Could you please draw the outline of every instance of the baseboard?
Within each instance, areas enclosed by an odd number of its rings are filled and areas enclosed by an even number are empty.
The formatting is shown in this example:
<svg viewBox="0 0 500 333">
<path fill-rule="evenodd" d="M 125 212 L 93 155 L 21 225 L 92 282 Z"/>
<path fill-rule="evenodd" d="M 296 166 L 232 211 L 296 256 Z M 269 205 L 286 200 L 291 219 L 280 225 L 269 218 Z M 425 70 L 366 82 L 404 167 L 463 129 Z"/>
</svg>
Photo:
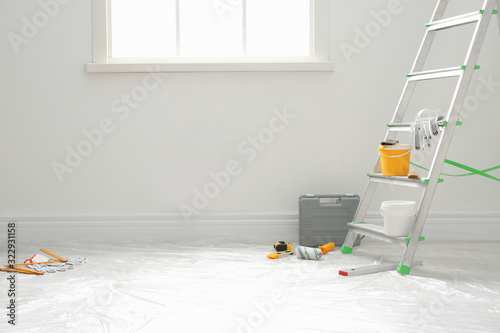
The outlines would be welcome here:
<svg viewBox="0 0 500 333">
<path fill-rule="evenodd" d="M 285 240 L 296 241 L 298 237 L 298 211 L 267 212 L 219 212 L 203 213 L 185 222 L 180 214 L 168 213 L 72 214 L 4 214 L 0 215 L 0 238 L 6 237 L 8 222 L 16 222 L 16 238 L 20 241 L 40 241 L 67 240 L 121 242 L 137 242 L 149 240 L 190 239 L 206 239 L 221 237 L 236 241 L 268 241 Z M 423 233 L 429 241 L 500 241 L 500 210 L 462 210 L 460 211 L 430 211 Z M 366 222 L 383 223 L 379 212 L 368 212 Z"/>
<path fill-rule="evenodd" d="M 39 240 L 43 241 L 60 240 L 77 240 L 91 242 L 103 241 L 120 243 L 126 242 L 161 241 L 189 239 L 199 239 L 222 238 L 235 241 L 256 240 L 270 241 L 279 238 L 298 237 L 298 212 L 285 212 L 205 212 L 186 220 L 179 213 L 132 213 L 78 214 L 0 214 L 0 225 L 10 222 L 16 222 L 16 236 L 18 240 L 23 241 Z M 7 227 L 0 227 L 0 239 L 4 239 L 1 234 L 6 233 Z"/>
</svg>

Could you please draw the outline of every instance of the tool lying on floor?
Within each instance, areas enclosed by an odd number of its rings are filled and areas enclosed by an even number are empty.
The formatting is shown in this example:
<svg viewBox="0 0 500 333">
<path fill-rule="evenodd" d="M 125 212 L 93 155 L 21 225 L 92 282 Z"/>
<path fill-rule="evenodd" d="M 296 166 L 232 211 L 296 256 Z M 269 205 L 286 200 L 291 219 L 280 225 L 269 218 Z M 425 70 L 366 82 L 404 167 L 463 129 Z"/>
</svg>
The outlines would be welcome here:
<svg viewBox="0 0 500 333">
<path fill-rule="evenodd" d="M 0 268 L 0 271 L 21 273 L 28 274 L 44 275 L 44 273 L 53 273 L 59 271 L 65 271 L 74 268 L 74 264 L 83 264 L 87 262 L 87 258 L 71 258 L 65 259 L 48 251 L 44 249 L 39 249 L 43 252 L 56 259 L 51 259 L 45 256 L 40 254 L 36 254 L 29 259 L 25 260 L 25 263 L 4 265 L 5 268 Z M 27 265 L 30 268 L 26 268 Z"/>
<path fill-rule="evenodd" d="M 17 265 L 5 265 L 9 267 L 10 268 L 0 268 L 0 271 L 10 272 L 14 272 L 19 273 L 28 274 L 43 275 L 43 273 L 34 270 L 17 267 L 15 266 Z"/>
<path fill-rule="evenodd" d="M 334 242 L 330 242 L 317 248 L 310 247 L 298 246 L 295 250 L 297 257 L 298 258 L 302 259 L 317 260 L 321 258 L 324 254 L 333 250 L 335 246 Z"/>
<path fill-rule="evenodd" d="M 51 259 L 46 256 L 40 254 L 36 254 L 29 259 L 25 260 L 24 264 L 37 271 L 45 273 L 53 273 L 59 271 L 64 271 L 74 268 L 73 264 L 68 261 L 64 262 L 58 259 Z"/>
<path fill-rule="evenodd" d="M 32 258 L 25 260 L 25 265 L 36 264 L 65 264 L 71 266 L 75 264 L 83 264 L 87 262 L 87 258 L 82 257 L 76 258 L 71 258 L 65 259 L 50 252 L 43 249 L 39 249 L 43 252 L 57 259 L 49 259 L 49 258 L 39 254 L 35 254 Z M 71 268 L 73 267 L 68 267 Z"/>
<path fill-rule="evenodd" d="M 294 255 L 296 253 L 292 250 L 286 250 L 288 251 L 284 251 L 268 254 L 267 257 L 271 259 L 275 259 L 282 258 L 286 256 Z"/>
<path fill-rule="evenodd" d="M 297 246 L 295 250 L 295 252 L 297 256 L 297 258 L 304 259 L 313 260 L 317 260 L 321 258 L 323 254 L 322 250 L 318 248 L 307 247 L 303 246 Z"/>
<path fill-rule="evenodd" d="M 298 246 L 293 250 L 289 250 L 268 254 L 267 257 L 271 259 L 277 259 L 296 254 L 297 258 L 306 259 L 314 259 L 312 260 L 320 259 L 322 255 L 323 255 L 330 251 L 334 250 L 335 244 L 331 242 L 316 248 L 312 247 Z M 289 249 L 292 247 L 289 243 L 281 242 L 275 244 L 275 248 L 282 248 L 277 246 L 279 244 L 284 245 L 280 243 L 288 244 L 287 248 Z"/>
<path fill-rule="evenodd" d="M 336 245 L 332 242 L 330 242 L 326 244 L 318 247 L 321 249 L 323 253 L 323 254 L 327 254 L 326 253 L 334 250 L 335 246 Z"/>
<path fill-rule="evenodd" d="M 36 254 L 31 258 L 26 260 L 24 264 L 35 270 L 39 272 L 48 273 L 62 272 L 68 269 L 73 269 L 75 264 L 83 264 L 87 262 L 87 258 L 71 258 L 65 259 L 48 251 L 44 249 L 39 249 L 43 252 L 57 259 L 50 259 L 45 256 L 40 254 Z"/>
<path fill-rule="evenodd" d="M 274 244 L 274 249 L 278 252 L 290 251 L 291 249 L 291 244 L 284 241 L 279 241 L 279 242 Z"/>
<path fill-rule="evenodd" d="M 67 262 L 68 260 L 63 259 L 63 258 L 56 255 L 44 249 L 39 249 L 43 252 L 61 261 L 62 262 Z"/>
<path fill-rule="evenodd" d="M 278 241 L 280 242 L 274 244 L 275 253 L 268 254 L 267 257 L 271 259 L 275 259 L 282 258 L 286 256 L 289 256 L 294 254 L 294 252 L 291 248 L 291 244 L 284 241 Z"/>
<path fill-rule="evenodd" d="M 35 261 L 31 262 L 27 262 L 18 264 L 15 264 L 15 266 L 27 266 L 37 264 L 58 264 L 62 262 L 58 261 L 43 261 L 41 262 Z M 10 265 L 5 265 L 5 267 L 10 267 Z"/>
</svg>

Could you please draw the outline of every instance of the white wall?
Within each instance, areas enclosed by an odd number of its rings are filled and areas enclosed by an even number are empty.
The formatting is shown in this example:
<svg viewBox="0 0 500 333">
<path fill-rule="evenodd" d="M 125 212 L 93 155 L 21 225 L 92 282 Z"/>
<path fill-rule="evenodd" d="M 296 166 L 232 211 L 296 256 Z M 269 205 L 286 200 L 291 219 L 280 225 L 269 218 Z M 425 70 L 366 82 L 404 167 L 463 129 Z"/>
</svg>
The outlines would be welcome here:
<svg viewBox="0 0 500 333">
<path fill-rule="evenodd" d="M 399 11 L 378 31 L 374 30 L 368 45 L 360 45 L 358 53 L 347 59 L 340 47 L 344 43 L 355 46 L 357 28 L 377 27 L 372 13 L 387 8 L 389 0 L 331 1 L 330 51 L 337 68 L 334 73 L 180 73 L 160 76 L 163 82 L 123 121 L 112 110 L 112 103 L 142 83 L 145 74 L 107 74 L 85 73 L 84 65 L 92 60 L 90 0 L 71 0 L 15 53 L 8 37 L 11 32 L 21 35 L 24 17 L 29 20 L 42 10 L 37 0 L 2 0 L 0 4 L 0 125 L 1 176 L 0 213 L 4 216 L 39 214 L 178 213 L 180 203 L 192 205 L 195 188 L 201 189 L 212 180 L 208 173 L 223 170 L 229 161 L 238 161 L 241 171 L 201 212 L 297 211 L 297 197 L 303 193 L 362 193 L 366 182 L 365 174 L 372 168 L 377 155 L 377 146 L 385 134 L 385 123 L 390 120 L 415 55 L 434 6 L 434 1 L 400 0 Z M 464 125 L 458 129 L 448 158 L 481 169 L 500 164 L 500 134 L 498 130 L 500 91 L 498 83 L 488 98 L 482 98 L 479 106 L 464 116 Z M 458 179 L 447 177 L 435 196 L 433 210 L 500 210 L 500 183 L 475 176 Z M 60 183 L 52 167 L 54 161 L 65 163 L 66 146 L 76 147 L 85 137 L 81 131 L 95 129 L 104 118 L 110 119 L 115 129 L 70 173 L 65 173 Z M 470 96 L 485 78 L 500 83 L 500 39 L 496 22 L 490 26 L 480 60 L 481 70 L 477 72 L 471 85 Z M 250 162 L 247 155 L 238 153 L 239 146 L 268 126 L 276 108 L 297 116 Z M 417 93 L 412 112 L 425 107 L 446 107 L 450 97 L 433 87 Z M 447 47 L 430 62 L 448 67 L 462 64 L 448 61 L 455 57 L 458 49 L 453 45 L 458 39 L 452 36 Z M 396 192 L 388 187 L 372 208 L 382 200 L 414 196 L 412 191 Z M 451 174 L 463 172 L 446 168 Z"/>
</svg>

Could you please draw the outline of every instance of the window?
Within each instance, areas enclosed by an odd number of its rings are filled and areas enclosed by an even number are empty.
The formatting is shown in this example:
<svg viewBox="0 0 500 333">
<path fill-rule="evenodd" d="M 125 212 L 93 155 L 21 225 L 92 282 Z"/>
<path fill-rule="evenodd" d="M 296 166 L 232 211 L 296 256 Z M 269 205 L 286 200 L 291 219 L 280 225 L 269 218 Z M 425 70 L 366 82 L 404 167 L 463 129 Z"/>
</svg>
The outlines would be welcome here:
<svg viewBox="0 0 500 333">
<path fill-rule="evenodd" d="M 87 65 L 87 71 L 143 72 L 146 65 L 155 64 L 160 71 L 251 71 L 260 70 L 271 71 L 332 70 L 332 64 L 328 60 L 328 0 L 140 0 L 93 0 L 92 5 L 93 24 L 94 62 Z"/>
</svg>

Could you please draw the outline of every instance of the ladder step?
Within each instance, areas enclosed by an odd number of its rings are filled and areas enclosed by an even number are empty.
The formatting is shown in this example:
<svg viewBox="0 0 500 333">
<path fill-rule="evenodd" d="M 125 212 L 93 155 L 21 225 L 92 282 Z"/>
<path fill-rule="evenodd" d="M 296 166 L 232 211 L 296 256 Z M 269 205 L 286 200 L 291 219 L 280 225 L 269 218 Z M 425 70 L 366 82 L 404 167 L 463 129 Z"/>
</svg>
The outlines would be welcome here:
<svg viewBox="0 0 500 333">
<path fill-rule="evenodd" d="M 348 224 L 349 228 L 351 228 L 353 232 L 370 237 L 381 240 L 386 242 L 398 244 L 406 246 L 411 238 L 409 237 L 403 237 L 389 236 L 385 234 L 385 231 L 383 226 L 373 224 L 369 224 L 364 222 L 353 222 Z M 425 240 L 425 237 L 420 237 L 420 241 Z"/>
<path fill-rule="evenodd" d="M 372 182 L 383 183 L 395 185 L 405 186 L 409 187 L 422 188 L 426 187 L 428 183 L 428 179 L 410 179 L 404 176 L 385 176 L 380 173 L 368 173 L 369 181 Z M 439 178 L 438 183 L 443 182 L 443 179 Z"/>
<path fill-rule="evenodd" d="M 395 123 L 390 122 L 386 124 L 389 128 L 390 131 L 404 132 L 408 132 L 411 131 L 411 122 L 407 122 Z M 438 124 L 439 127 L 443 127 L 447 126 L 448 122 L 446 121 L 440 121 Z M 462 125 L 462 121 L 457 121 L 456 125 L 458 126 Z"/>
<path fill-rule="evenodd" d="M 386 124 L 390 131 L 401 132 L 407 132 L 411 131 L 411 122 L 394 123 L 390 122 Z"/>
<path fill-rule="evenodd" d="M 470 13 L 452 17 L 432 22 L 430 22 L 426 25 L 428 30 L 429 31 L 446 29 L 447 28 L 454 27 L 479 21 L 482 16 L 482 11 L 476 11 Z"/>
<path fill-rule="evenodd" d="M 466 66 L 456 66 L 458 67 L 453 67 L 440 69 L 430 70 L 418 72 L 407 73 L 408 81 L 427 80 L 431 79 L 444 78 L 458 76 L 462 75 Z"/>
</svg>

